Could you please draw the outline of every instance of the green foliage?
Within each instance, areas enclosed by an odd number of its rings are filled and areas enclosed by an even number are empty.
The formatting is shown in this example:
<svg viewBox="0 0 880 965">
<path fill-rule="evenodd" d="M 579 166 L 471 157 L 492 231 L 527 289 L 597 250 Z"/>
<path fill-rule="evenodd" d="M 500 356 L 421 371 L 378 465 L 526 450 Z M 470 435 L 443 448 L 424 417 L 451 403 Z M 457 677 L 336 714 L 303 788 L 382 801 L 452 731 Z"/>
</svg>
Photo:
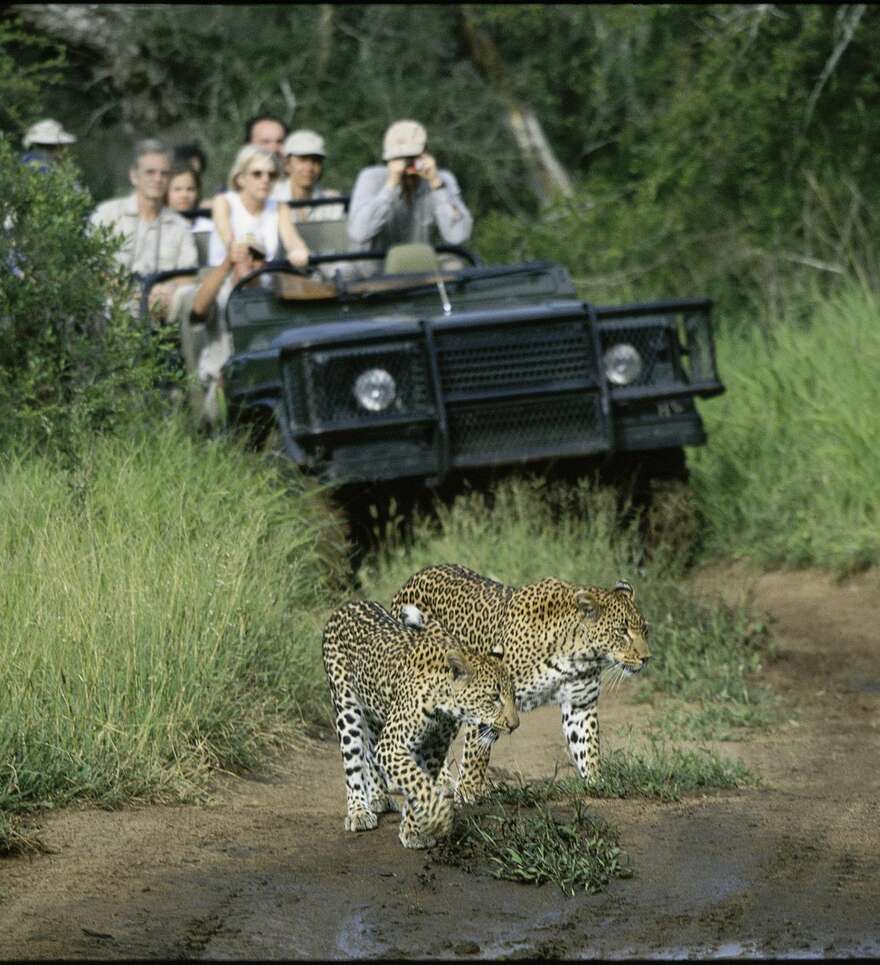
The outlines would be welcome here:
<svg viewBox="0 0 880 965">
<path fill-rule="evenodd" d="M 875 374 L 880 364 L 877 297 L 852 286 L 837 297 L 818 304 L 807 324 L 791 318 L 777 324 L 765 337 L 757 331 L 723 338 L 719 346 L 719 363 L 729 390 L 705 409 L 711 443 L 691 457 L 693 485 L 707 520 L 707 551 L 718 556 L 747 558 L 765 565 L 821 565 L 841 574 L 880 563 L 880 510 L 876 482 L 880 475 L 880 455 L 875 441 L 880 433 Z"/>
<path fill-rule="evenodd" d="M 755 778 L 737 761 L 723 757 L 705 747 L 691 750 L 652 739 L 647 750 L 639 751 L 617 748 L 602 756 L 600 777 L 594 781 L 586 781 L 579 777 L 557 778 L 511 785 L 495 785 L 489 799 L 494 802 L 531 806 L 548 801 L 574 801 L 587 797 L 614 798 L 645 798 L 666 801 L 678 801 L 686 794 L 715 789 L 730 789 L 754 782 Z"/>
<path fill-rule="evenodd" d="M 474 814 L 456 815 L 451 834 L 430 851 L 432 858 L 442 863 L 463 867 L 471 871 L 486 868 L 496 878 L 537 885 L 552 881 L 566 894 L 573 896 L 577 888 L 593 894 L 603 891 L 612 879 L 631 877 L 627 855 L 620 849 L 618 832 L 601 818 L 591 815 L 580 800 L 574 799 L 570 816 L 557 814 L 545 805 L 538 804 L 533 811 L 499 804 Z"/>
<path fill-rule="evenodd" d="M 65 64 L 65 55 L 62 47 L 34 34 L 16 21 L 0 22 L 0 132 L 12 132 L 17 135 L 43 111 L 46 97 L 46 88 L 60 78 L 62 69 Z"/>
<path fill-rule="evenodd" d="M 0 807 L 15 846 L 13 815 L 85 798 L 111 805 L 133 798 L 178 798 L 199 793 L 211 768 L 252 765 L 260 748 L 286 737 L 323 709 L 327 691 L 320 659 L 320 633 L 342 557 L 329 515 L 319 499 L 233 446 L 193 440 L 178 419 L 126 439 L 99 436 L 71 471 L 35 456 L 7 460 L 0 475 L 0 565 L 4 574 L 0 587 Z"/>
<path fill-rule="evenodd" d="M 25 440 L 72 453 L 81 437 L 116 426 L 148 407 L 159 361 L 157 340 L 134 320 L 128 308 L 129 286 L 112 257 L 118 244 L 104 232 L 89 231 L 88 214 L 93 204 L 88 193 L 78 184 L 76 170 L 67 162 L 44 172 L 20 162 L 8 140 L 0 136 L 0 177 L 5 188 L 0 199 L 0 330 L 3 336 L 0 348 L 0 446 Z"/>
</svg>

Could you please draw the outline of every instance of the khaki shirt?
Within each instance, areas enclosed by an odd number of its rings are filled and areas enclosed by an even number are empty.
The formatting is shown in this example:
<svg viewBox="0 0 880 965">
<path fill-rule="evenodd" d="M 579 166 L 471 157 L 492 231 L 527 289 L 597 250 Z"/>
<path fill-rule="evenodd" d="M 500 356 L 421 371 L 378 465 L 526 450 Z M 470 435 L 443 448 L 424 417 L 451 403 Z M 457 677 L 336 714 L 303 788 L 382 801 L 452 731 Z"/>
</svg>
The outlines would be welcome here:
<svg viewBox="0 0 880 965">
<path fill-rule="evenodd" d="M 127 197 L 105 201 L 98 206 L 90 218 L 91 224 L 108 226 L 124 238 L 124 244 L 116 255 L 116 260 L 130 271 L 143 275 L 174 269 L 194 268 L 198 266 L 198 254 L 190 225 L 188 221 L 168 208 L 162 208 L 158 217 L 153 222 L 145 222 L 139 216 L 136 197 L 133 193 Z"/>
</svg>

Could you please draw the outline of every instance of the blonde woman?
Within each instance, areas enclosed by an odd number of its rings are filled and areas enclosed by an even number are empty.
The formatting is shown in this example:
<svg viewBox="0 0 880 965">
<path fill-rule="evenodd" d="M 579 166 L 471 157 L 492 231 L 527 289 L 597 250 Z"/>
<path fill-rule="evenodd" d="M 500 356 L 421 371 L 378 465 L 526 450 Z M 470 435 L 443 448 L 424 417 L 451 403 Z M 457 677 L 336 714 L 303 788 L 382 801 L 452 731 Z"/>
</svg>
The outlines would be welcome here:
<svg viewBox="0 0 880 965">
<path fill-rule="evenodd" d="M 230 171 L 228 182 L 229 190 L 215 197 L 213 207 L 214 230 L 209 241 L 208 264 L 212 266 L 220 265 L 228 255 L 233 265 L 248 257 L 248 247 L 242 239 L 249 234 L 262 242 L 267 260 L 275 260 L 280 245 L 291 265 L 304 268 L 308 262 L 309 250 L 293 223 L 289 208 L 271 198 L 272 189 L 280 173 L 279 165 L 274 152 L 249 144 L 241 148 Z M 220 300 L 224 304 L 229 291 L 221 293 Z"/>
</svg>

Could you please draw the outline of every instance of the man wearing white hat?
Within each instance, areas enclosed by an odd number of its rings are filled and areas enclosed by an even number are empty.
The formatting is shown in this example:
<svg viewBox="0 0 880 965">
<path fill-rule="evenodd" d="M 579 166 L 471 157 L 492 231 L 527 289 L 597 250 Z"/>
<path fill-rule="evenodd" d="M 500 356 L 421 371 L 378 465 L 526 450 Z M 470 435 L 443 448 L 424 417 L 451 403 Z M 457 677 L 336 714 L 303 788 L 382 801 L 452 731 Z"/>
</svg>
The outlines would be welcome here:
<svg viewBox="0 0 880 965">
<path fill-rule="evenodd" d="M 471 238 L 472 217 L 464 202 L 455 176 L 447 170 L 437 168 L 435 159 L 426 150 L 427 135 L 424 127 L 416 121 L 401 120 L 392 124 L 385 133 L 383 144 L 383 164 L 361 169 L 354 187 L 349 207 L 348 234 L 353 245 L 361 250 L 383 251 L 395 244 L 418 242 L 433 244 L 438 233 L 442 243 L 461 244 Z"/>
<path fill-rule="evenodd" d="M 300 129 L 291 133 L 286 139 L 283 146 L 285 179 L 279 179 L 271 196 L 278 201 L 301 201 L 341 196 L 338 191 L 323 188 L 320 184 L 326 153 L 324 141 L 320 135 L 310 129 Z M 345 217 L 343 205 L 320 205 L 313 207 L 291 208 L 294 221 L 318 221 L 341 220 Z"/>
<path fill-rule="evenodd" d="M 59 161 L 63 153 L 65 146 L 76 142 L 76 137 L 65 130 L 59 122 L 53 119 L 44 119 L 30 126 L 24 135 L 23 144 L 26 153 L 21 158 L 22 162 L 30 165 L 44 172 L 52 165 Z"/>
</svg>

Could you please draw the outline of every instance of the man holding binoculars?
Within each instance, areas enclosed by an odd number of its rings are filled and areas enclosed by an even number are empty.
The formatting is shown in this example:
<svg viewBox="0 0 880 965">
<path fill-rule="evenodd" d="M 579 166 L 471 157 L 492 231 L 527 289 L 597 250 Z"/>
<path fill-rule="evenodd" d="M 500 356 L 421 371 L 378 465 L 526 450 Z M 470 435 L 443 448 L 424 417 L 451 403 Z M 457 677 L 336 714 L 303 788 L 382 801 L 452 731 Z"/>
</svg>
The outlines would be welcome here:
<svg viewBox="0 0 880 965">
<path fill-rule="evenodd" d="M 461 244 L 471 238 L 472 218 L 464 202 L 455 176 L 447 170 L 439 169 L 433 156 L 426 151 L 427 134 L 424 127 L 415 120 L 399 120 L 387 129 L 383 142 L 383 164 L 361 169 L 352 192 L 348 220 L 348 234 L 354 250 L 383 251 L 393 245 L 411 242 Z M 362 271 L 377 271 L 379 263 L 364 261 Z"/>
</svg>

